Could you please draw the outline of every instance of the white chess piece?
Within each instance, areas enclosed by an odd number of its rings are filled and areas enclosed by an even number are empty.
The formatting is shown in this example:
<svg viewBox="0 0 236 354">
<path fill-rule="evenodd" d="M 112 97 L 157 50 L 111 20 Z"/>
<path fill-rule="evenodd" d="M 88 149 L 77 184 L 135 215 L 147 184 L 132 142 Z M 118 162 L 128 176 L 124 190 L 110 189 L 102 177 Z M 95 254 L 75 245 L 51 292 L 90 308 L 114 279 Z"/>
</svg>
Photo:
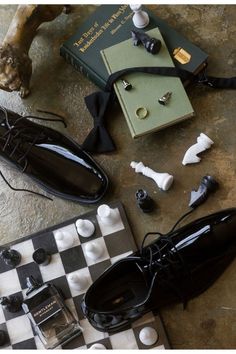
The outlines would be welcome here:
<svg viewBox="0 0 236 354">
<path fill-rule="evenodd" d="M 104 350 L 107 348 L 101 343 L 95 343 L 88 349 L 91 350 L 96 350 L 99 349 Z"/>
<path fill-rule="evenodd" d="M 140 28 L 145 28 L 149 23 L 149 18 L 148 13 L 142 10 L 142 5 L 140 4 L 130 4 L 130 7 L 133 12 L 134 10 L 134 14 L 132 19 L 135 27 Z"/>
<path fill-rule="evenodd" d="M 147 346 L 150 346 L 156 343 L 158 339 L 158 335 L 156 330 L 154 328 L 150 327 L 144 327 L 140 332 L 139 334 L 139 338 L 142 343 Z"/>
<path fill-rule="evenodd" d="M 138 162 L 132 161 L 130 165 L 133 169 L 134 168 L 136 173 L 141 173 L 145 176 L 152 178 L 156 183 L 159 188 L 165 191 L 166 191 L 169 189 L 173 182 L 173 176 L 167 173 L 158 173 L 148 167 L 145 167 L 142 162 L 136 163 Z"/>
<path fill-rule="evenodd" d="M 112 225 L 116 223 L 117 221 L 117 215 L 114 209 L 110 208 L 108 205 L 104 204 L 103 204 L 99 206 L 97 210 L 97 213 L 100 218 L 101 222 L 105 225 Z"/>
<path fill-rule="evenodd" d="M 210 148 L 213 143 L 214 145 L 214 143 L 206 134 L 202 133 L 198 136 L 197 141 L 197 143 L 191 146 L 186 152 L 183 159 L 182 163 L 183 165 L 200 162 L 201 158 L 196 155 Z"/>
<path fill-rule="evenodd" d="M 76 224 L 77 231 L 80 236 L 85 237 L 90 237 L 94 234 L 95 228 L 94 224 L 89 220 L 82 219 L 78 219 L 75 224 Z"/>
<path fill-rule="evenodd" d="M 59 248 L 64 249 L 66 249 L 72 247 L 74 243 L 74 239 L 73 235 L 69 232 L 68 231 L 56 230 L 54 233 L 55 239 L 57 244 Z"/>
<path fill-rule="evenodd" d="M 91 259 L 95 261 L 96 260 L 102 256 L 103 250 L 100 244 L 95 241 L 93 242 L 92 242 L 85 244 L 85 252 L 87 256 Z"/>
<path fill-rule="evenodd" d="M 79 274 L 73 273 L 68 275 L 68 280 L 69 284 L 72 288 L 76 290 L 81 291 L 86 289 L 88 285 L 88 280 L 86 276 L 80 276 Z"/>
</svg>

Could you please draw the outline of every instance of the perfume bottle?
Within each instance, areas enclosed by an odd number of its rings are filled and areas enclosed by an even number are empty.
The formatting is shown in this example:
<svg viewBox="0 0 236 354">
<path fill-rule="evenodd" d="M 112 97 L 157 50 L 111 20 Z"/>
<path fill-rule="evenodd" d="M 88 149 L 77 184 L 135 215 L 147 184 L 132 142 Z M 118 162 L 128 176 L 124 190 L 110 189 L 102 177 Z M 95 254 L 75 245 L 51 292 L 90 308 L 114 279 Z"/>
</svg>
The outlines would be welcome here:
<svg viewBox="0 0 236 354">
<path fill-rule="evenodd" d="M 53 349 L 62 344 L 66 343 L 81 333 L 81 328 L 78 322 L 65 304 L 63 299 L 57 288 L 52 284 L 39 284 L 31 275 L 27 280 L 28 291 L 26 293 L 26 298 L 22 305 L 23 310 L 28 316 L 35 329 L 35 330 L 46 349 Z"/>
</svg>

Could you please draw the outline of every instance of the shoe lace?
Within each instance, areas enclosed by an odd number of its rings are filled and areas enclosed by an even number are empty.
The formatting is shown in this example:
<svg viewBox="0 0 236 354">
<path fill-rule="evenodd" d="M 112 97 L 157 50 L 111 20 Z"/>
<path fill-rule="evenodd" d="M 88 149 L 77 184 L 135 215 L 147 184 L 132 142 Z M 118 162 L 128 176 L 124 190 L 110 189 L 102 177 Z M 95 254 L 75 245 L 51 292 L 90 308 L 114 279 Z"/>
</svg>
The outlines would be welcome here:
<svg viewBox="0 0 236 354">
<path fill-rule="evenodd" d="M 6 141 L 1 151 L 5 151 L 8 146 L 13 145 L 13 149 L 9 155 L 11 157 L 20 149 L 20 145 L 25 141 L 28 141 L 29 145 L 27 149 L 22 155 L 21 157 L 17 159 L 17 163 L 21 163 L 23 160 L 25 161 L 22 172 L 26 170 L 28 163 L 27 156 L 36 142 L 44 137 L 44 130 L 39 131 L 34 129 L 35 128 L 22 126 L 21 127 L 20 122 L 24 119 L 33 118 L 38 120 L 51 121 L 62 122 L 66 128 L 66 124 L 62 116 L 49 111 L 37 110 L 39 112 L 46 113 L 55 116 L 59 117 L 59 119 L 54 119 L 35 116 L 34 115 L 22 116 L 15 120 L 14 125 L 11 125 L 9 120 L 8 111 L 4 107 L 0 106 L 0 110 L 4 113 L 4 117 L 0 122 L 1 125 L 4 122 L 8 130 L 0 138 L 1 140 Z"/>
<path fill-rule="evenodd" d="M 145 235 L 141 245 L 140 250 L 141 257 L 147 264 L 148 270 L 153 279 L 154 277 L 158 277 L 158 281 L 163 283 L 173 290 L 183 303 L 183 307 L 185 308 L 187 304 L 187 300 L 184 294 L 170 279 L 170 275 L 178 273 L 183 275 L 187 274 L 189 276 L 189 280 L 192 281 L 191 273 L 188 267 L 180 253 L 176 247 L 170 235 L 174 230 L 179 223 L 181 221 L 195 209 L 192 209 L 186 213 L 177 221 L 169 232 L 165 235 L 159 232 L 150 232 Z M 157 242 L 154 242 L 147 246 L 145 246 L 146 239 L 152 235 L 159 236 Z"/>
<path fill-rule="evenodd" d="M 29 145 L 25 152 L 23 152 L 16 162 L 20 163 L 24 160 L 24 165 L 22 171 L 23 172 L 25 171 L 28 165 L 28 161 L 27 156 L 36 142 L 43 138 L 45 134 L 43 128 L 41 131 L 37 131 L 33 128 L 29 127 L 21 126 L 21 121 L 29 118 L 33 118 L 39 120 L 59 122 L 63 123 L 66 128 L 66 124 L 63 117 L 55 113 L 47 111 L 41 110 L 36 110 L 39 112 L 49 114 L 57 117 L 60 119 L 54 119 L 35 116 L 34 115 L 20 116 L 14 121 L 14 125 L 10 125 L 9 114 L 6 108 L 0 106 L 0 110 L 3 112 L 4 116 L 0 121 L 0 126 L 3 122 L 7 128 L 7 130 L 0 138 L 4 143 L 1 151 L 5 151 L 7 147 L 12 145 L 13 148 L 9 155 L 12 158 L 16 151 L 20 151 L 20 147 L 23 142 L 28 141 Z M 1 171 L 0 172 L 1 176 L 5 182 L 12 190 L 17 191 L 26 191 L 46 198 L 51 200 L 53 199 L 44 195 L 27 189 L 21 189 L 12 187 L 5 177 Z"/>
</svg>

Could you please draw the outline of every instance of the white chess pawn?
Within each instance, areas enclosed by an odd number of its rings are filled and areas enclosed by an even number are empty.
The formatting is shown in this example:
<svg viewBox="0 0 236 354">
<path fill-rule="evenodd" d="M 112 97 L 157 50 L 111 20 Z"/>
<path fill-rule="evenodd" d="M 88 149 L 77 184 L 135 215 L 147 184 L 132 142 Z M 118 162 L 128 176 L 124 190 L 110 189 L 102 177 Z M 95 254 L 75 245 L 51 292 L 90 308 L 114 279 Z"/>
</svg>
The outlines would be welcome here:
<svg viewBox="0 0 236 354">
<path fill-rule="evenodd" d="M 76 224 L 77 231 L 80 236 L 85 237 L 90 237 L 94 234 L 95 228 L 94 224 L 89 220 L 82 219 L 78 219 L 75 224 Z"/>
<path fill-rule="evenodd" d="M 140 342 L 147 346 L 150 346 L 156 343 L 158 339 L 158 335 L 156 330 L 154 328 L 150 327 L 145 327 L 140 331 L 139 336 Z"/>
<path fill-rule="evenodd" d="M 197 143 L 191 146 L 186 152 L 183 159 L 182 163 L 183 165 L 200 162 L 201 158 L 196 155 L 210 148 L 213 143 L 214 145 L 214 143 L 206 134 L 202 133 L 201 133 L 197 139 Z"/>
<path fill-rule="evenodd" d="M 74 289 L 78 291 L 81 291 L 86 289 L 88 284 L 88 280 L 86 276 L 79 276 L 79 274 L 73 273 L 68 275 L 68 281 L 70 286 Z"/>
<path fill-rule="evenodd" d="M 110 208 L 108 205 L 104 204 L 98 207 L 97 212 L 98 216 L 99 216 L 102 223 L 102 224 L 107 225 L 112 225 L 116 223 L 117 221 L 117 215 L 114 209 Z"/>
<path fill-rule="evenodd" d="M 73 235 L 70 232 L 66 231 L 58 230 L 54 232 L 55 239 L 57 244 L 59 248 L 64 249 L 66 249 L 72 247 L 74 243 L 74 239 Z"/>
<path fill-rule="evenodd" d="M 93 242 L 92 242 L 85 244 L 85 252 L 88 257 L 93 260 L 96 260 L 102 256 L 103 250 L 101 246 L 95 241 Z"/>
<path fill-rule="evenodd" d="M 96 350 L 99 349 L 104 350 L 107 348 L 101 343 L 95 343 L 88 349 L 91 350 Z"/>
<path fill-rule="evenodd" d="M 136 163 L 138 162 L 132 161 L 130 165 L 133 169 L 134 168 L 136 173 L 142 173 L 143 175 L 153 179 L 156 183 L 159 188 L 165 191 L 167 191 L 171 186 L 173 182 L 173 176 L 167 173 L 158 173 L 148 167 L 145 167 L 142 162 Z"/>
<path fill-rule="evenodd" d="M 149 17 L 147 13 L 148 12 L 142 11 L 142 5 L 140 4 L 131 4 L 130 7 L 133 12 L 134 10 L 134 14 L 132 19 L 135 27 L 140 28 L 145 28 L 149 23 Z"/>
</svg>

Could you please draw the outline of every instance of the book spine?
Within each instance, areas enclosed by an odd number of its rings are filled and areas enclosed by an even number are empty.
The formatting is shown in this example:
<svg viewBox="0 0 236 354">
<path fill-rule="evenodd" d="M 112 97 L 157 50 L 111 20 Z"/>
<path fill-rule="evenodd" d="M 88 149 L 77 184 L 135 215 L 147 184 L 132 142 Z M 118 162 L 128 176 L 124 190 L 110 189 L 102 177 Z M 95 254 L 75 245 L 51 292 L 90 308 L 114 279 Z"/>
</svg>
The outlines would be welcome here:
<svg viewBox="0 0 236 354">
<path fill-rule="evenodd" d="M 83 75 L 91 81 L 97 86 L 103 90 L 105 89 L 106 83 L 99 75 L 84 62 L 73 54 L 68 48 L 63 45 L 62 45 L 60 49 L 60 55 L 79 72 L 83 74 Z"/>
</svg>

